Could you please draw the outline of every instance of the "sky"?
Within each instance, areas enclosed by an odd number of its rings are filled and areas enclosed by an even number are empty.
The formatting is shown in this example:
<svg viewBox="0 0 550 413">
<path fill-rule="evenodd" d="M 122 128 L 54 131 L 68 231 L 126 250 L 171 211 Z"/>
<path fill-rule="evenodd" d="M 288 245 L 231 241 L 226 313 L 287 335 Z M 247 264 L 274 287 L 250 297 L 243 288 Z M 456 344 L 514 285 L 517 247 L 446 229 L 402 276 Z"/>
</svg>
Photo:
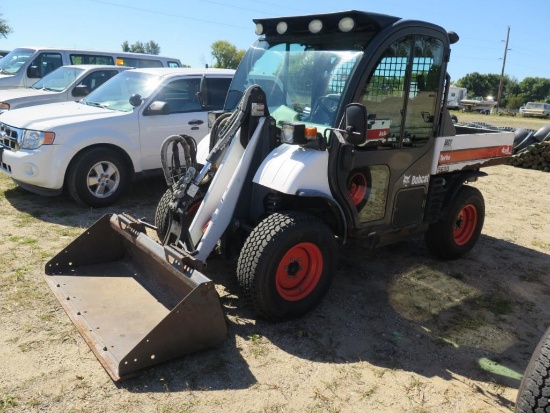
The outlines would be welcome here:
<svg viewBox="0 0 550 413">
<path fill-rule="evenodd" d="M 226 40 L 240 49 L 247 49 L 257 39 L 252 19 L 333 12 L 353 9 L 386 14 L 408 19 L 424 20 L 455 32 L 460 36 L 460 41 L 453 45 L 448 70 L 453 82 L 472 72 L 500 74 L 503 69 L 505 74 L 520 81 L 527 77 L 550 78 L 550 31 L 547 26 L 550 13 L 550 0 L 424 0 L 420 1 L 402 0 L 304 0 L 300 2 L 287 0 L 194 0 L 190 1 L 158 0 L 154 1 L 134 0 L 1 0 L 0 15 L 14 31 L 6 38 L 0 37 L 0 51 L 23 46 L 42 46 L 119 51 L 124 40 L 130 43 L 154 41 L 160 46 L 162 55 L 179 59 L 192 67 L 203 67 L 214 63 L 211 53 L 211 44 L 218 40 Z M 504 50 L 509 26 L 508 51 Z"/>
</svg>

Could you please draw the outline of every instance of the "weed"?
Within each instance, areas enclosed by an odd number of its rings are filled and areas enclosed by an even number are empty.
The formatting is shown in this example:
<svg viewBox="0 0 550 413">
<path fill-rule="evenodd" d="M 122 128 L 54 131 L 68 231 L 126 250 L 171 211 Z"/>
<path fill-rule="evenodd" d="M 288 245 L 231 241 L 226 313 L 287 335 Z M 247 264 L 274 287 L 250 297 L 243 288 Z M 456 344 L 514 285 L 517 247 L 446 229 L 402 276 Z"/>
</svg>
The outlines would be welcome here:
<svg viewBox="0 0 550 413">
<path fill-rule="evenodd" d="M 378 385 L 374 385 L 362 392 L 360 396 L 362 400 L 366 400 L 370 398 L 377 390 L 379 386 Z"/>
<path fill-rule="evenodd" d="M 259 334 L 254 334 L 248 337 L 250 344 L 250 349 L 252 354 L 256 357 L 262 357 L 267 355 L 268 351 L 267 344 L 263 336 Z"/>
<path fill-rule="evenodd" d="M 5 395 L 7 396 L 3 396 L 0 400 L 0 411 L 4 411 L 10 408 L 17 406 L 17 403 L 14 397 L 10 395 Z"/>
</svg>

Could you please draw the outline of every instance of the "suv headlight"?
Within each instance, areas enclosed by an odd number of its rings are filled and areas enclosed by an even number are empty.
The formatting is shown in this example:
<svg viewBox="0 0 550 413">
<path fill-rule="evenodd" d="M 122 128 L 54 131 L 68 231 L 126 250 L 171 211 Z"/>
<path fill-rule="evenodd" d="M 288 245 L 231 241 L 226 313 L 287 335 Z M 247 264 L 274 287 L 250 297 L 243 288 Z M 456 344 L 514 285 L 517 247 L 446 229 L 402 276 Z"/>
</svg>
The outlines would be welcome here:
<svg viewBox="0 0 550 413">
<path fill-rule="evenodd" d="M 24 130 L 22 134 L 21 139 L 19 145 L 21 149 L 36 149 L 43 145 L 48 145 L 53 144 L 55 137 L 55 133 L 51 132 L 46 132 L 31 130 Z"/>
</svg>

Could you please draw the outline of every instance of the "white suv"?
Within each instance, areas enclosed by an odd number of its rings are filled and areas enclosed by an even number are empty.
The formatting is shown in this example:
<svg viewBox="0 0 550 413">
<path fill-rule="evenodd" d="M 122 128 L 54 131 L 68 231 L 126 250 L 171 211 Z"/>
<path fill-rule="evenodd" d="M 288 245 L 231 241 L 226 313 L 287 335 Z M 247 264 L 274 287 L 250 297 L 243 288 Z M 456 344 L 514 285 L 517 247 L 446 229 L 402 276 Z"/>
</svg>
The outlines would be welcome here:
<svg viewBox="0 0 550 413">
<path fill-rule="evenodd" d="M 0 172 L 6 173 L 20 186 L 32 192 L 44 195 L 59 195 L 65 187 L 76 202 L 87 206 L 100 207 L 111 205 L 133 179 L 161 169 L 160 148 L 165 137 L 176 134 L 190 135 L 198 142 L 208 134 L 208 111 L 222 109 L 234 71 L 225 69 L 150 68 L 124 71 L 112 78 L 79 102 L 63 102 L 6 111 L 0 114 Z"/>
</svg>

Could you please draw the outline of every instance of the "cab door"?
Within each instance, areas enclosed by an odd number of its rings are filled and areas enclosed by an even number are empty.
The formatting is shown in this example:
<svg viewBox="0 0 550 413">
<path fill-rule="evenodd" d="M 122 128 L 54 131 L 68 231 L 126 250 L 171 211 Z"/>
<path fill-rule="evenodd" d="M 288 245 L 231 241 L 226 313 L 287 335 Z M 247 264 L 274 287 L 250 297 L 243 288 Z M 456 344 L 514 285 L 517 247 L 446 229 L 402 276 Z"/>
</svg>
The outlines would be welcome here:
<svg viewBox="0 0 550 413">
<path fill-rule="evenodd" d="M 357 145 L 333 141 L 330 150 L 329 160 L 331 191 L 344 207 L 350 229 L 371 232 L 373 227 L 392 229 L 418 224 L 422 221 L 425 201 L 429 184 L 434 138 L 437 132 L 437 125 L 443 92 L 444 66 L 448 40 L 439 32 L 418 34 L 411 28 L 394 34 L 378 47 L 372 66 L 367 65 L 368 74 L 359 85 L 354 101 L 366 106 L 368 117 L 368 128 L 365 142 Z"/>
</svg>

